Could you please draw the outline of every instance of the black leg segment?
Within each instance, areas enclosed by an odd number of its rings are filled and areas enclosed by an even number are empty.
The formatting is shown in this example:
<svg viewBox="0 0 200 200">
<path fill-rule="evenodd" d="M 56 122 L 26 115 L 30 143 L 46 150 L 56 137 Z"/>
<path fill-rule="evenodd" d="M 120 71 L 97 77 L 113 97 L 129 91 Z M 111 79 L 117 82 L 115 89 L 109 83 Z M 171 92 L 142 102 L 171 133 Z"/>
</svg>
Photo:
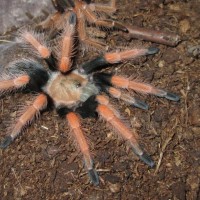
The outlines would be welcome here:
<svg viewBox="0 0 200 200">
<path fill-rule="evenodd" d="M 79 70 L 81 72 L 79 73 L 89 74 L 98 70 L 100 70 L 106 68 L 109 64 L 103 56 L 99 57 L 98 57 L 94 59 L 91 61 L 84 63 Z"/>
<path fill-rule="evenodd" d="M 44 59 L 48 65 L 49 69 L 52 71 L 57 71 L 56 65 L 56 61 L 57 62 L 55 57 L 54 57 L 52 53 L 49 58 L 46 58 Z"/>
<path fill-rule="evenodd" d="M 31 60 L 26 60 L 15 63 L 15 65 L 17 70 L 18 71 L 14 73 L 20 72 L 25 73 L 30 76 L 30 80 L 25 89 L 29 91 L 29 90 L 33 92 L 38 92 L 42 91 L 42 87 L 46 84 L 49 79 L 49 75 L 45 68 L 38 62 Z"/>
<path fill-rule="evenodd" d="M 99 87 L 102 91 L 106 91 L 104 90 L 108 88 L 107 87 L 112 85 L 111 83 L 111 79 L 113 75 L 114 74 L 104 73 L 97 73 L 92 76 L 94 82 L 97 87 Z"/>
<path fill-rule="evenodd" d="M 72 112 L 72 109 L 70 109 L 66 107 L 59 107 L 61 108 L 57 108 L 56 110 L 58 114 L 61 118 L 64 118 L 68 113 Z"/>
</svg>

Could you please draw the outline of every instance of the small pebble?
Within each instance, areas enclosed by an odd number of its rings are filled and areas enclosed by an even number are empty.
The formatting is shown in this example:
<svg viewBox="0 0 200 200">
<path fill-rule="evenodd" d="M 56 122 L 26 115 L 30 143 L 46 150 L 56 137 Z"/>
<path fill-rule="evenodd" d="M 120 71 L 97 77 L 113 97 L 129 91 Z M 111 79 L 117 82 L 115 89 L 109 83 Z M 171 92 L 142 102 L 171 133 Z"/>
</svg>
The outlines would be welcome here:
<svg viewBox="0 0 200 200">
<path fill-rule="evenodd" d="M 185 20 L 180 21 L 179 26 L 181 32 L 184 33 L 188 32 L 190 29 L 190 23 L 187 19 L 183 19 Z"/>
<path fill-rule="evenodd" d="M 119 183 L 117 183 L 113 184 L 109 183 L 109 188 L 112 193 L 116 193 L 120 192 L 121 187 Z"/>
</svg>

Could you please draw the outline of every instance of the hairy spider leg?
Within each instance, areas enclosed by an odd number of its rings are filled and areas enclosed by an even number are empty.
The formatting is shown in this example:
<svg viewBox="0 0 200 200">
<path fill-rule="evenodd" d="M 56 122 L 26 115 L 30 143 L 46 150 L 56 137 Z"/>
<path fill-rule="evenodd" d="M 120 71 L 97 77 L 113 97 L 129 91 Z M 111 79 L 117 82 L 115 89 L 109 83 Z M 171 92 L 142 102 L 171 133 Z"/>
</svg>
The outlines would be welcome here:
<svg viewBox="0 0 200 200">
<path fill-rule="evenodd" d="M 18 89 L 23 88 L 29 83 L 30 79 L 31 78 L 27 75 L 23 75 L 21 76 L 20 76 L 16 78 L 9 80 L 4 80 L 0 81 L 0 95 L 5 93 L 13 91 Z"/>
<path fill-rule="evenodd" d="M 54 7 L 57 11 L 55 13 L 51 14 L 43 21 L 39 23 L 38 28 L 46 29 L 50 29 L 50 31 L 51 35 L 55 36 L 57 34 L 53 32 L 55 31 L 57 32 L 64 27 L 60 25 L 63 24 L 63 21 L 68 20 L 68 16 L 71 11 L 69 12 L 67 11 L 69 11 L 68 7 L 74 7 L 74 4 L 72 0 L 71 1 L 61 0 L 51 0 L 52 3 Z M 52 30 L 52 29 L 56 29 L 57 30 Z"/>
<path fill-rule="evenodd" d="M 131 60 L 141 56 L 148 55 L 156 54 L 159 50 L 160 49 L 153 47 L 149 47 L 151 48 L 145 48 L 147 49 L 141 48 L 128 50 L 110 53 L 106 53 L 103 55 L 94 59 L 91 61 L 85 63 L 81 66 L 79 70 L 81 74 L 82 73 L 89 74 L 98 70 L 100 70 L 106 67 L 111 64 L 120 63 L 124 61 Z"/>
<path fill-rule="evenodd" d="M 110 81 L 112 85 L 113 85 L 120 88 L 131 89 L 135 91 L 147 94 L 151 94 L 155 95 L 159 97 L 163 97 L 169 100 L 174 101 L 179 101 L 179 99 L 180 99 L 178 95 L 168 92 L 165 91 L 160 89 L 155 88 L 155 87 L 145 83 L 137 82 L 139 81 L 130 80 L 126 78 L 119 76 L 114 76 L 116 75 L 112 76 Z"/>
<path fill-rule="evenodd" d="M 66 115 L 67 122 L 68 120 L 69 126 L 70 126 L 75 139 L 76 139 L 77 142 L 83 155 L 84 159 L 85 166 L 88 172 L 88 174 L 91 180 L 94 185 L 98 185 L 99 183 L 99 179 L 96 171 L 93 167 L 93 161 L 91 157 L 89 147 L 85 138 L 82 130 L 81 129 L 80 121 L 78 116 L 75 113 L 71 112 Z"/>
<path fill-rule="evenodd" d="M 40 113 L 40 111 L 44 110 L 46 108 L 48 101 L 47 103 L 47 98 L 45 94 L 41 94 L 37 96 L 37 97 L 31 106 L 29 106 L 25 112 L 21 116 L 18 120 L 14 127 L 9 135 L 6 136 L 4 140 L 0 143 L 0 148 L 4 149 L 9 146 L 14 139 L 23 131 L 25 127 L 31 123 L 34 119 L 35 118 L 37 118 Z"/>
<path fill-rule="evenodd" d="M 115 130 L 130 144 L 132 148 L 134 153 L 144 162 L 149 166 L 152 167 L 154 166 L 154 162 L 153 161 L 147 153 L 143 151 L 141 147 L 139 145 L 137 139 L 138 141 L 138 134 L 134 132 L 133 132 L 120 120 L 109 106 L 107 99 L 103 97 L 105 96 L 99 95 L 96 98 L 99 103 L 99 104 L 96 109 L 100 116 L 104 119 L 111 125 L 112 125 Z"/>
<path fill-rule="evenodd" d="M 132 105 L 136 107 L 141 109 L 146 110 L 148 109 L 148 105 L 144 102 L 140 100 L 125 93 L 120 90 L 113 87 L 108 87 L 107 90 L 109 94 L 113 97 L 117 99 L 120 99 L 126 102 L 127 104 Z"/>
<path fill-rule="evenodd" d="M 31 32 L 26 31 L 22 33 L 21 37 L 28 43 L 38 52 L 41 57 L 45 59 L 50 57 L 51 53 L 51 52 L 47 47 L 47 46 L 37 39 Z"/>
<path fill-rule="evenodd" d="M 29 31 L 22 31 L 20 34 L 22 41 L 29 45 L 33 49 L 35 54 L 39 57 L 44 59 L 47 63 L 50 69 L 55 69 L 56 63 L 55 65 L 55 60 L 54 56 L 53 56 L 51 51 L 47 46 L 45 39 L 42 36 L 44 35 L 37 33 L 36 33 Z"/>
<path fill-rule="evenodd" d="M 80 41 L 85 44 L 89 47 L 93 46 L 94 47 L 102 51 L 105 50 L 109 49 L 108 48 L 106 44 L 97 40 L 91 39 L 87 36 L 86 29 L 86 16 L 83 11 L 86 9 L 89 9 L 90 11 L 90 7 L 91 7 L 96 10 L 97 8 L 97 10 L 106 9 L 104 10 L 110 12 L 113 10 L 117 10 L 113 7 L 115 6 L 115 2 L 112 1 L 111 6 L 104 6 L 100 4 L 95 7 L 93 6 L 96 4 L 89 4 L 92 2 L 88 1 L 74 1 L 74 2 L 70 0 L 71 1 L 63 0 L 52 0 L 52 2 L 57 12 L 42 23 L 41 24 L 42 27 L 45 28 L 51 27 L 52 24 L 57 24 L 57 23 L 68 10 L 65 9 L 68 7 L 72 7 L 74 12 L 76 13 L 78 20 L 76 21 L 78 21 L 77 25 L 79 37 Z M 95 14 L 91 13 L 92 16 L 96 18 Z M 106 24 L 108 23 L 109 25 L 107 26 L 111 26 L 109 22 L 105 22 Z M 60 14 L 60 15 L 58 14 L 59 12 Z"/>
<path fill-rule="evenodd" d="M 58 12 L 56 12 L 50 15 L 43 21 L 39 23 L 39 24 L 35 27 L 43 30 L 48 30 L 49 32 L 49 38 L 55 38 L 55 37 L 58 33 L 60 29 L 62 21 L 68 18 L 68 14 L 69 14 L 68 12 L 64 13 Z"/>
<path fill-rule="evenodd" d="M 105 60 L 110 63 L 112 64 L 122 62 L 128 60 L 134 59 L 140 56 L 156 54 L 159 50 L 158 48 L 154 47 L 148 47 L 150 48 L 142 49 L 143 48 L 135 49 L 127 50 L 119 52 L 113 53 L 106 53 L 105 56 Z"/>
<path fill-rule="evenodd" d="M 88 47 L 92 46 L 100 50 L 106 50 L 108 48 L 105 43 L 101 42 L 97 40 L 92 39 L 87 36 L 86 29 L 86 20 L 84 15 L 80 7 L 80 9 L 78 8 L 74 8 L 74 12 L 76 12 L 78 20 L 78 25 L 77 23 L 79 38 L 80 42 L 82 42 L 82 43 L 87 45 Z"/>
<path fill-rule="evenodd" d="M 73 12 L 72 11 L 69 17 L 68 22 L 65 26 L 64 30 L 61 36 L 61 42 L 59 52 L 56 53 L 59 55 L 61 55 L 59 59 L 59 65 L 58 67 L 60 72 L 65 73 L 70 70 L 70 69 L 72 65 L 72 61 L 71 59 L 73 55 L 74 49 L 74 39 L 75 35 L 76 19 L 76 14 Z"/>
</svg>

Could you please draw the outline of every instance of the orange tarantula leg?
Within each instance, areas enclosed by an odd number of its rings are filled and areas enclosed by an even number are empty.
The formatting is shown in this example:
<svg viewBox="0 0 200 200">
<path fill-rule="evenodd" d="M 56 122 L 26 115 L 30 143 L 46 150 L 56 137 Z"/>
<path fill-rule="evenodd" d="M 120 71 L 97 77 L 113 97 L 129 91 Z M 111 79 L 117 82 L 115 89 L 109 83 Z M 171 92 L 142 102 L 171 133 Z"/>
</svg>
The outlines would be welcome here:
<svg viewBox="0 0 200 200">
<path fill-rule="evenodd" d="M 122 62 L 126 60 L 129 60 L 139 57 L 139 56 L 150 55 L 158 53 L 159 49 L 155 47 L 151 47 L 147 48 L 143 48 L 145 49 L 140 48 L 136 49 L 127 50 L 119 52 L 111 53 L 106 53 L 105 56 L 104 55 L 106 61 L 112 64 Z"/>
<path fill-rule="evenodd" d="M 100 12 L 104 12 L 110 14 L 114 13 L 114 11 L 115 13 L 117 9 L 116 8 L 116 0 L 111 0 L 110 5 L 106 5 L 94 3 L 92 3 L 88 5 L 91 10 L 93 11 Z"/>
<path fill-rule="evenodd" d="M 135 154 L 144 162 L 151 167 L 155 166 L 153 161 L 147 153 L 142 150 L 137 141 L 138 135 L 127 128 L 123 123 L 115 114 L 106 104 L 107 104 L 101 96 L 97 96 L 97 101 L 101 104 L 97 106 L 97 111 L 102 118 L 106 120 L 109 124 L 111 124 L 114 128 L 131 146 Z"/>
<path fill-rule="evenodd" d="M 61 48 L 61 56 L 59 66 L 59 71 L 62 71 L 60 72 L 65 73 L 70 70 L 70 68 L 72 64 L 71 58 L 73 53 L 74 43 L 74 37 L 76 22 L 76 14 L 72 12 L 70 16 L 67 24 L 62 35 Z"/>
<path fill-rule="evenodd" d="M 119 76 L 112 76 L 110 81 L 112 85 L 122 88 L 129 89 L 131 89 L 138 92 L 150 94 L 153 94 L 160 97 L 163 97 L 170 100 L 175 101 L 179 101 L 179 99 L 180 99 L 178 95 L 168 92 L 165 91 L 160 89 L 155 88 L 155 87 L 145 83 L 143 83 L 136 81 L 130 80 L 126 78 Z"/>
<path fill-rule="evenodd" d="M 31 44 L 34 49 L 38 52 L 41 57 L 45 59 L 46 58 L 48 58 L 51 54 L 50 50 L 43 44 L 31 33 L 27 31 L 28 32 L 24 32 L 22 35 L 23 39 L 28 43 Z"/>
<path fill-rule="evenodd" d="M 113 64 L 122 62 L 126 60 L 131 60 L 141 56 L 154 54 L 158 52 L 159 50 L 160 49 L 153 47 L 149 47 L 151 48 L 141 49 L 143 48 L 127 50 L 119 52 L 107 53 L 102 56 L 96 58 L 91 61 L 85 63 L 81 66 L 80 71 L 81 73 L 85 73 L 88 74 L 97 70 L 98 70 L 102 69 L 106 67 L 110 64 Z"/>
<path fill-rule="evenodd" d="M 136 106 L 134 107 L 140 108 L 146 110 L 148 109 L 148 105 L 144 102 L 133 97 L 132 97 L 129 95 L 125 93 L 124 93 L 117 89 L 113 87 L 108 87 L 107 92 L 108 90 L 109 94 L 115 98 L 120 99 L 131 105 Z"/>
<path fill-rule="evenodd" d="M 36 54 L 40 57 L 44 59 L 47 63 L 50 69 L 54 70 L 56 65 L 55 63 L 55 59 L 51 52 L 51 50 L 49 50 L 42 35 L 40 34 L 36 34 L 32 32 L 31 32 L 26 31 L 22 32 L 20 36 L 25 43 L 29 45 L 34 49 Z"/>
<path fill-rule="evenodd" d="M 86 33 L 86 25 L 85 18 L 83 14 L 80 9 L 74 12 L 78 13 L 77 14 L 78 20 L 78 29 L 79 37 L 80 41 L 90 47 L 91 46 L 96 48 L 102 51 L 105 50 L 107 50 L 108 46 L 107 48 L 106 44 L 96 40 L 88 38 L 87 34 Z"/>
<path fill-rule="evenodd" d="M 4 149 L 9 146 L 12 141 L 22 132 L 27 125 L 31 123 L 33 119 L 37 117 L 40 112 L 41 111 L 46 108 L 47 104 L 47 99 L 46 95 L 42 94 L 40 94 L 36 99 L 31 106 L 29 106 L 27 110 L 25 112 L 18 120 L 10 134 L 11 135 L 6 136 L 4 140 L 0 143 L 0 148 Z"/>
<path fill-rule="evenodd" d="M 55 28 L 60 21 L 61 17 L 62 17 L 62 13 L 58 12 L 55 13 L 50 15 L 43 21 L 39 23 L 36 27 L 44 29 L 50 29 Z"/>
<path fill-rule="evenodd" d="M 91 180 L 94 185 L 98 185 L 99 183 L 99 179 L 96 171 L 93 167 L 93 162 L 90 154 L 89 147 L 85 138 L 82 130 L 81 129 L 80 121 L 78 117 L 75 113 L 71 112 L 66 115 L 66 118 L 72 130 L 72 132 L 76 140 L 79 145 L 79 146 L 84 158 L 84 162 L 86 167 L 88 171 L 89 176 Z"/>
<path fill-rule="evenodd" d="M 8 92 L 21 88 L 25 87 L 29 82 L 30 81 L 30 77 L 27 75 L 22 75 L 22 76 L 9 80 L 4 80 L 0 81 L 0 94 L 4 94 L 4 93 Z"/>
</svg>

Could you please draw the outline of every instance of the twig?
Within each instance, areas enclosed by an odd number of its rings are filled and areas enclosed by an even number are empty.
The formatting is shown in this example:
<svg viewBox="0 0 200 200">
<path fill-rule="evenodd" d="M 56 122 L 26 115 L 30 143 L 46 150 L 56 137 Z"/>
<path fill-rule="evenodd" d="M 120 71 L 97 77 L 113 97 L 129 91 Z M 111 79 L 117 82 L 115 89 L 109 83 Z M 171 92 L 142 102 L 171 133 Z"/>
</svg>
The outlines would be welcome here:
<svg viewBox="0 0 200 200">
<path fill-rule="evenodd" d="M 156 169 L 154 173 L 155 174 L 157 174 L 161 164 L 162 160 L 165 150 L 169 143 L 173 138 L 175 134 L 175 131 L 172 130 L 177 126 L 177 119 L 175 123 L 176 124 L 172 127 L 171 131 L 172 131 L 171 135 L 167 138 L 162 146 L 160 154 L 158 163 L 156 167 Z"/>
<path fill-rule="evenodd" d="M 22 195 L 26 194 L 26 192 L 22 186 L 19 180 L 19 179 L 16 174 L 14 168 L 11 168 L 12 171 L 20 187 L 21 191 L 19 192 L 21 192 L 21 196 L 24 196 Z"/>
</svg>

